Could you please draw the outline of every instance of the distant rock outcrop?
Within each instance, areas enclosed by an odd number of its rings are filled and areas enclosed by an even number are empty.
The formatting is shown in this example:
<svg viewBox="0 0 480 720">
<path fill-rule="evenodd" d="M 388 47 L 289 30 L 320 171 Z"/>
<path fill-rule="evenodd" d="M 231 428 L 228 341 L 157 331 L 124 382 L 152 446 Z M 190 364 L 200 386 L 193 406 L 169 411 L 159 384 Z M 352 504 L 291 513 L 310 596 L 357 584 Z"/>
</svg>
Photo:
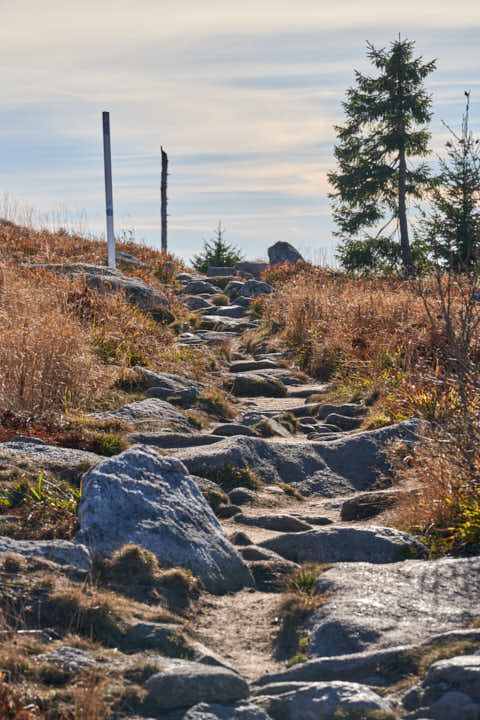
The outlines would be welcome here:
<svg viewBox="0 0 480 720">
<path fill-rule="evenodd" d="M 288 242 L 279 241 L 272 246 L 268 248 L 268 254 L 270 265 L 274 265 L 285 262 L 295 263 L 299 261 L 303 261 L 302 255 Z"/>
</svg>

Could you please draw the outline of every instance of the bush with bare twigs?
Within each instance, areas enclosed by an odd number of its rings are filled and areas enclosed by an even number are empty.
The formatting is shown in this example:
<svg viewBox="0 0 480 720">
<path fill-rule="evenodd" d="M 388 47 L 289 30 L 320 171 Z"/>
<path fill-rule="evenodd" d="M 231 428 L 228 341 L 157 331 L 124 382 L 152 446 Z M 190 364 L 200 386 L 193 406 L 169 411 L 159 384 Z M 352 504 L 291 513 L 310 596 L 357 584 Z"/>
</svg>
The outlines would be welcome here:
<svg viewBox="0 0 480 720">
<path fill-rule="evenodd" d="M 408 463 L 395 463 L 397 479 L 408 485 L 418 485 L 417 493 L 404 495 L 395 512 L 396 523 L 422 535 L 434 554 L 450 551 L 459 552 L 477 551 L 480 546 L 480 457 L 478 449 L 480 445 L 480 373 L 478 363 L 478 331 L 480 327 L 479 278 L 475 273 L 463 276 L 450 274 L 436 275 L 435 282 L 436 295 L 420 287 L 428 322 L 431 327 L 443 324 L 446 340 L 444 351 L 447 362 L 442 366 L 438 365 L 425 379 L 430 385 L 429 395 L 416 395 L 411 400 L 411 412 L 417 412 L 427 403 L 429 424 L 424 431 L 422 440 Z"/>
</svg>

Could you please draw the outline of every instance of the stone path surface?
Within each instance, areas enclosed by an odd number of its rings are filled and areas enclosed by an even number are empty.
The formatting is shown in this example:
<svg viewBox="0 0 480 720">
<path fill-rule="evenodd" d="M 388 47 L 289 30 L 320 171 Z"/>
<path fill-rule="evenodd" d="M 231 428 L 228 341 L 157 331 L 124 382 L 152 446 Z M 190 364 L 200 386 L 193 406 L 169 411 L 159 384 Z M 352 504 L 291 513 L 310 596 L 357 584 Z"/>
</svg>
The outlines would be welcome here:
<svg viewBox="0 0 480 720">
<path fill-rule="evenodd" d="M 390 488 L 385 445 L 399 438 L 407 445 L 416 442 L 421 427 L 412 421 L 374 431 L 361 431 L 368 409 L 362 404 L 327 405 L 329 386 L 305 377 L 292 367 L 287 353 L 260 348 L 256 355 L 246 351 L 244 333 L 259 325 L 248 313 L 248 299 L 273 290 L 258 280 L 210 278 L 181 275 L 181 297 L 204 321 L 178 336 L 178 346 L 209 346 L 228 342 L 231 362 L 225 360 L 218 379 L 231 384 L 235 418 L 195 430 L 167 398 L 175 390 L 187 403 L 196 399 L 201 388 L 174 376 L 146 372 L 150 398 L 110 412 L 108 416 L 127 418 L 134 428 L 129 437 L 135 445 L 116 459 L 101 463 L 87 473 L 80 508 L 81 530 L 78 536 L 87 553 L 118 545 L 124 528 L 133 528 L 134 541 L 155 553 L 161 566 L 181 564 L 194 569 L 211 593 L 204 590 L 189 616 L 186 629 L 193 643 L 206 647 L 202 661 L 188 666 L 184 659 L 172 661 L 145 685 L 158 705 L 156 716 L 172 720 L 238 718 L 245 720 L 298 720 L 346 718 L 406 718 L 448 718 L 452 700 L 439 701 L 449 693 L 462 694 L 455 718 L 480 717 L 480 663 L 455 659 L 449 662 L 456 679 L 450 686 L 439 668 L 412 692 L 413 660 L 429 642 L 452 644 L 452 638 L 439 640 L 442 631 L 465 633 L 479 615 L 480 559 L 437 561 L 425 560 L 424 548 L 412 537 L 387 526 L 396 490 Z M 296 587 L 291 614 L 285 621 L 287 580 L 303 562 L 321 563 L 307 587 Z M 28 442 L 0 445 L 0 453 L 53 457 L 57 454 Z M 216 315 L 210 303 L 217 293 L 226 294 L 232 302 Z M 456 647 L 480 649 L 478 632 Z M 405 702 L 401 691 L 387 690 L 398 681 L 408 689 Z M 182 697 L 195 697 L 195 708 L 179 706 Z M 175 693 L 165 693 L 167 675 L 175 687 Z M 388 665 L 387 657 L 403 658 L 395 667 Z M 252 473 L 264 483 L 255 488 Z M 121 474 L 122 492 L 114 489 Z M 106 511 L 98 513 L 100 498 Z"/>
</svg>

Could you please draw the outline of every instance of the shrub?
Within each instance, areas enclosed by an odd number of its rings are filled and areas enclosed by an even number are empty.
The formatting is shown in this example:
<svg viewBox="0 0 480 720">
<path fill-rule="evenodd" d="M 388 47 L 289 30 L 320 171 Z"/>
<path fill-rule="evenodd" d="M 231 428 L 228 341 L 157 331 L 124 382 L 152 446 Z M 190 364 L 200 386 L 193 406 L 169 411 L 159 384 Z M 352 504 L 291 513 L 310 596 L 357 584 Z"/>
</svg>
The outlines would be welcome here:
<svg viewBox="0 0 480 720">
<path fill-rule="evenodd" d="M 218 307 L 225 306 L 229 305 L 230 301 L 227 295 L 223 294 L 216 294 L 211 297 L 211 300 L 212 304 Z"/>
<path fill-rule="evenodd" d="M 202 252 L 194 257 L 192 263 L 193 266 L 198 272 L 207 273 L 209 266 L 220 267 L 231 267 L 244 258 L 238 249 L 224 240 L 224 229 L 220 221 L 213 237 L 210 241 L 204 241 Z"/>
<path fill-rule="evenodd" d="M 235 467 L 231 465 L 227 465 L 221 468 L 213 468 L 205 467 L 198 470 L 198 474 L 202 477 L 209 479 L 216 483 L 227 493 L 237 487 L 243 487 L 255 490 L 262 486 L 263 482 L 259 478 L 251 469 L 244 467 Z"/>
<path fill-rule="evenodd" d="M 78 524 L 77 511 L 81 496 L 80 491 L 59 480 L 53 481 L 40 472 L 36 485 L 30 485 L 25 479 L 4 488 L 0 491 L 0 512 L 3 507 L 8 511 L 13 511 L 22 521 L 20 525 L 13 528 L 11 534 L 20 539 L 45 539 L 60 538 L 69 539 L 74 535 Z"/>
</svg>

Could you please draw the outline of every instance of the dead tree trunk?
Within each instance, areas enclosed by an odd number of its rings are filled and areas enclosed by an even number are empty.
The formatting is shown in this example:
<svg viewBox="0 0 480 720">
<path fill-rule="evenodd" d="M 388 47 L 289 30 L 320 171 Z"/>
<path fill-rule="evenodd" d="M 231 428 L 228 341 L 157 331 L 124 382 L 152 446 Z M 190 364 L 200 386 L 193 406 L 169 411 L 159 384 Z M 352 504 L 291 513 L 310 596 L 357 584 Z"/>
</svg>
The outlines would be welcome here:
<svg viewBox="0 0 480 720">
<path fill-rule="evenodd" d="M 161 180 L 161 249 L 166 254 L 168 245 L 167 244 L 167 194 L 168 172 L 168 156 L 161 146 L 162 167 Z"/>
</svg>

